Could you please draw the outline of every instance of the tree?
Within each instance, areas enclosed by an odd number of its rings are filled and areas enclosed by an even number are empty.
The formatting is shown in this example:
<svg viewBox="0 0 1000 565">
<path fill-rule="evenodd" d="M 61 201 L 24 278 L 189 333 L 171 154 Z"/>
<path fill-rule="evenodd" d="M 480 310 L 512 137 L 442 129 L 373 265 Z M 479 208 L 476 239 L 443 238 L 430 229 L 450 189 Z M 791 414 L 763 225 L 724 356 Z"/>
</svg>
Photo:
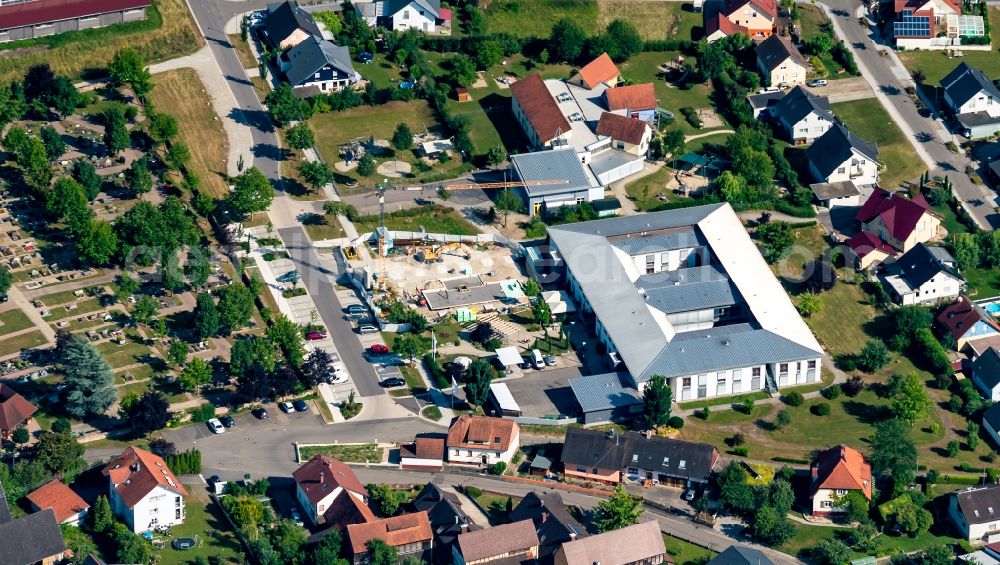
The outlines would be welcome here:
<svg viewBox="0 0 1000 565">
<path fill-rule="evenodd" d="M 143 295 L 134 303 L 132 311 L 132 318 L 135 323 L 145 325 L 149 325 L 158 312 L 158 302 L 152 297 L 148 295 Z"/>
<path fill-rule="evenodd" d="M 499 145 L 491 146 L 487 151 L 486 158 L 489 165 L 495 168 L 506 160 L 508 156 L 506 151 L 503 146 Z"/>
<path fill-rule="evenodd" d="M 211 294 L 205 293 L 197 294 L 194 315 L 194 323 L 195 329 L 199 336 L 203 340 L 218 334 L 220 324 L 219 315 L 214 298 Z"/>
<path fill-rule="evenodd" d="M 909 435 L 910 427 L 907 423 L 897 419 L 892 419 L 876 423 L 874 432 L 870 440 L 868 459 L 875 475 L 891 480 L 892 484 L 889 490 L 899 492 L 914 481 L 917 464 L 917 451 Z"/>
<path fill-rule="evenodd" d="M 654 429 L 666 425 L 670 418 L 671 412 L 672 391 L 667 382 L 666 378 L 661 375 L 653 375 L 647 383 L 646 387 L 643 394 L 645 413 L 645 417 L 647 428 Z"/>
<path fill-rule="evenodd" d="M 160 391 L 152 391 L 144 394 L 128 408 L 125 417 L 137 436 L 142 436 L 165 427 L 170 418 L 169 409 L 170 404 Z"/>
<path fill-rule="evenodd" d="M 168 114 L 158 112 L 149 117 L 149 121 L 148 132 L 151 139 L 158 144 L 162 144 L 175 138 L 179 132 L 179 127 L 176 118 Z"/>
<path fill-rule="evenodd" d="M 523 208 L 523 201 L 519 196 L 508 188 L 506 188 L 498 194 L 495 206 L 496 210 L 503 216 L 503 226 L 507 228 L 507 219 L 510 213 L 520 213 Z"/>
<path fill-rule="evenodd" d="M 219 300 L 217 307 L 219 324 L 229 332 L 236 331 L 248 325 L 253 313 L 253 296 L 247 287 L 238 283 L 234 283 L 221 288 L 218 292 Z"/>
<path fill-rule="evenodd" d="M 967 425 L 967 445 L 971 451 L 975 451 L 979 444 L 980 425 L 970 420 Z"/>
<path fill-rule="evenodd" d="M 748 190 L 746 179 L 744 177 L 727 170 L 716 178 L 715 184 L 725 201 L 730 202 L 739 202 L 747 198 Z"/>
<path fill-rule="evenodd" d="M 902 306 L 895 310 L 893 316 L 895 328 L 890 344 L 894 350 L 902 350 L 909 344 L 916 341 L 916 335 L 919 330 L 931 327 L 933 316 L 928 308 L 916 305 Z"/>
<path fill-rule="evenodd" d="M 191 154 L 187 145 L 179 140 L 171 144 L 164 157 L 165 162 L 172 170 L 179 170 L 185 166 L 191 159 Z"/>
<path fill-rule="evenodd" d="M 46 125 L 41 128 L 39 133 L 43 144 L 45 148 L 47 157 L 51 161 L 57 160 L 66 150 L 66 145 L 61 136 L 53 127 Z"/>
<path fill-rule="evenodd" d="M 503 58 L 504 54 L 502 46 L 498 41 L 492 40 L 488 40 L 480 42 L 475 52 L 475 59 L 479 69 L 486 70 L 500 62 Z"/>
<path fill-rule="evenodd" d="M 127 274 L 124 273 L 117 276 L 113 286 L 116 297 L 121 301 L 125 301 L 128 297 L 133 295 L 140 289 L 142 284 L 140 280 Z"/>
<path fill-rule="evenodd" d="M 321 161 L 303 161 L 299 166 L 299 171 L 302 178 L 314 191 L 319 191 L 324 185 L 332 183 L 335 177 L 333 173 L 327 164 Z"/>
<path fill-rule="evenodd" d="M 115 523 L 114 519 L 107 496 L 103 495 L 99 495 L 95 502 L 86 515 L 86 523 L 91 533 L 100 535 L 109 531 Z"/>
<path fill-rule="evenodd" d="M 112 104 L 105 108 L 102 114 L 102 122 L 105 128 L 103 136 L 103 141 L 110 152 L 114 155 L 129 147 L 131 143 L 129 133 L 126 127 L 127 122 L 123 108 L 117 104 Z"/>
<path fill-rule="evenodd" d="M 467 401 L 477 406 L 484 405 L 488 397 L 490 384 L 496 375 L 496 371 L 488 360 L 480 358 L 473 360 L 465 374 L 465 389 Z"/>
<path fill-rule="evenodd" d="M 773 263 L 785 257 L 790 253 L 793 241 L 792 231 L 790 225 L 784 222 L 769 222 L 762 225 L 757 228 L 757 235 L 764 247 L 764 257 L 769 263 Z"/>
<path fill-rule="evenodd" d="M 305 122 L 301 122 L 288 129 L 285 134 L 285 139 L 288 146 L 293 149 L 302 150 L 312 147 L 315 142 L 313 132 Z"/>
<path fill-rule="evenodd" d="M 468 87 L 477 79 L 476 66 L 472 59 L 465 54 L 459 53 L 451 58 L 451 69 L 449 77 L 452 82 L 463 87 Z"/>
<path fill-rule="evenodd" d="M 786 409 L 780 409 L 776 415 L 774 423 L 774 427 L 779 430 L 784 428 L 791 423 L 791 416 L 790 412 Z"/>
<path fill-rule="evenodd" d="M 795 297 L 794 301 L 796 308 L 800 314 L 806 317 L 809 317 L 822 311 L 824 304 L 822 300 L 817 294 L 807 291 Z"/>
<path fill-rule="evenodd" d="M 399 150 L 409 150 L 413 144 L 413 135 L 408 125 L 404 122 L 397 123 L 397 125 L 391 140 L 392 145 Z"/>
<path fill-rule="evenodd" d="M 625 20 L 619 19 L 615 19 L 606 28 L 605 36 L 607 40 L 608 53 L 613 60 L 621 62 L 626 60 L 642 50 L 643 45 L 643 41 L 641 36 L 633 24 Z"/>
<path fill-rule="evenodd" d="M 145 158 L 135 159 L 125 173 L 125 179 L 132 193 L 137 197 L 150 191 L 153 187 L 153 178 Z"/>
<path fill-rule="evenodd" d="M 554 24 L 548 42 L 548 52 L 552 60 L 556 62 L 566 62 L 573 63 L 581 56 L 587 39 L 587 34 L 578 22 L 574 19 L 564 17 Z"/>
<path fill-rule="evenodd" d="M 212 368 L 207 362 L 200 358 L 194 357 L 186 365 L 178 377 L 178 382 L 182 389 L 191 392 L 195 391 L 200 387 L 205 385 L 211 382 L 212 374 Z"/>
<path fill-rule="evenodd" d="M 281 82 L 276 88 L 267 95 L 264 101 L 270 115 L 277 126 L 283 127 L 290 122 L 303 119 L 303 102 L 295 95 L 291 86 L 285 82 Z"/>
<path fill-rule="evenodd" d="M 358 174 L 364 177 L 371 177 L 376 171 L 376 163 L 373 157 L 369 153 L 365 153 L 358 161 L 357 170 Z"/>
<path fill-rule="evenodd" d="M 87 160 L 80 158 L 74 162 L 72 173 L 73 178 L 82 186 L 89 201 L 94 200 L 99 193 L 102 185 L 102 179 L 97 173 L 93 165 Z"/>
<path fill-rule="evenodd" d="M 821 57 L 827 53 L 832 49 L 834 43 L 833 38 L 829 33 L 821 33 L 816 35 L 808 41 L 808 44 L 811 52 L 816 55 Z"/>
<path fill-rule="evenodd" d="M 272 545 L 281 557 L 281 562 L 291 564 L 304 563 L 301 559 L 304 553 L 303 550 L 307 542 L 307 531 L 290 520 L 281 520 L 276 527 L 272 528 L 269 533 Z"/>
<path fill-rule="evenodd" d="M 870 338 L 857 356 L 857 365 L 863 370 L 870 373 L 876 372 L 889 363 L 889 354 L 888 349 L 880 338 Z"/>
<path fill-rule="evenodd" d="M 231 350 L 230 363 L 230 372 L 234 375 L 239 375 L 247 373 L 256 366 L 266 372 L 273 372 L 277 364 L 275 354 L 274 346 L 268 339 L 256 336 L 236 340 Z"/>
<path fill-rule="evenodd" d="M 107 71 L 114 85 L 118 86 L 129 84 L 137 96 L 141 98 L 152 89 L 151 75 L 146 68 L 139 54 L 133 48 L 125 48 L 117 51 L 107 66 Z"/>
<path fill-rule="evenodd" d="M 31 436 L 29 432 L 26 427 L 21 426 L 13 430 L 10 437 L 15 446 L 26 444 L 30 441 Z"/>
<path fill-rule="evenodd" d="M 187 342 L 181 339 L 174 339 L 169 345 L 167 353 L 167 359 L 174 365 L 178 367 L 184 365 L 187 359 L 189 348 Z"/>
<path fill-rule="evenodd" d="M 276 345 L 281 349 L 289 363 L 296 367 L 300 366 L 303 362 L 305 353 L 302 330 L 300 326 L 290 320 L 282 314 L 273 320 L 271 325 L 267 330 L 267 337 Z"/>
<path fill-rule="evenodd" d="M 813 561 L 821 565 L 841 565 L 850 561 L 851 553 L 850 548 L 838 539 L 822 539 L 817 545 L 810 549 L 809 553 Z"/>
<path fill-rule="evenodd" d="M 70 415 L 79 418 L 104 415 L 106 411 L 117 399 L 112 369 L 95 348 L 84 337 L 74 336 L 61 345 L 60 358 L 65 373 L 66 395 L 65 408 Z"/>
<path fill-rule="evenodd" d="M 306 359 L 301 369 L 303 379 L 306 386 L 311 387 L 323 382 L 328 376 L 332 375 L 335 369 L 333 358 L 325 349 L 315 349 Z"/>
<path fill-rule="evenodd" d="M 0 265 L 0 296 L 6 296 L 12 284 L 12 277 L 10 272 L 6 265 Z"/>
<path fill-rule="evenodd" d="M 75 110 L 80 100 L 80 96 L 72 80 L 66 76 L 60 75 L 55 77 L 50 86 L 49 91 L 44 99 L 44 103 L 53 108 L 60 115 L 65 117 L 71 115 Z"/>
<path fill-rule="evenodd" d="M 7 124 L 18 120 L 27 112 L 27 107 L 22 84 L 16 81 L 12 81 L 5 85 L 0 85 L 0 129 Z"/>
<path fill-rule="evenodd" d="M 397 337 L 393 344 L 394 351 L 401 357 L 411 360 L 422 356 L 428 352 L 429 346 L 426 340 L 417 334 L 413 333 L 406 333 Z"/>
<path fill-rule="evenodd" d="M 532 317 L 543 329 L 547 336 L 547 328 L 552 322 L 552 316 L 551 309 L 547 302 L 539 297 L 534 300 L 532 308 Z"/>
<path fill-rule="evenodd" d="M 929 511 L 912 503 L 901 506 L 894 515 L 894 522 L 901 528 L 903 532 L 913 537 L 927 531 L 933 523 L 933 517 Z"/>
<path fill-rule="evenodd" d="M 466 4 L 463 9 L 465 24 L 465 30 L 468 35 L 481 35 L 486 33 L 487 25 L 485 17 L 481 11 L 473 4 Z"/>
<path fill-rule="evenodd" d="M 385 541 L 378 538 L 374 538 L 367 542 L 368 555 L 370 565 L 396 565 L 398 561 L 398 551 L 395 547 L 387 545 Z"/>
<path fill-rule="evenodd" d="M 54 184 L 53 189 L 46 194 L 46 210 L 59 221 L 65 222 L 71 235 L 78 236 L 84 231 L 89 224 L 92 214 L 85 194 L 82 187 L 70 177 L 60 177 Z"/>
<path fill-rule="evenodd" d="M 925 416 L 932 403 L 926 392 L 924 385 L 915 373 L 908 373 L 901 378 L 896 387 L 890 410 L 896 418 L 906 422 L 911 425 Z"/>
<path fill-rule="evenodd" d="M 38 191 L 44 191 L 50 186 L 53 174 L 44 145 L 38 137 L 29 137 L 23 154 L 18 154 L 18 163 L 21 167 L 25 182 L 32 188 Z"/>
<path fill-rule="evenodd" d="M 795 534 L 795 528 L 785 515 L 780 513 L 773 506 L 764 506 L 759 509 L 754 517 L 750 529 L 753 537 L 766 545 L 775 546 L 780 545 Z"/>
<path fill-rule="evenodd" d="M 267 210 L 274 197 L 274 190 L 266 176 L 256 167 L 251 167 L 243 172 L 234 179 L 232 191 L 226 196 L 226 201 L 234 212 L 243 216 Z"/>
<path fill-rule="evenodd" d="M 367 488 L 371 502 L 374 502 L 376 508 L 383 517 L 390 517 L 397 514 L 400 506 L 403 501 L 398 493 L 393 489 L 387 485 L 381 484 L 368 484 Z"/>
<path fill-rule="evenodd" d="M 39 462 L 52 474 L 64 474 L 76 471 L 83 466 L 82 456 L 85 448 L 70 434 L 48 432 L 41 435 L 35 449 L 35 460 Z"/>
<path fill-rule="evenodd" d="M 615 487 L 614 493 L 609 497 L 600 501 L 594 512 L 593 524 L 599 533 L 617 530 L 637 523 L 643 511 L 642 498 L 634 496 L 625 491 L 623 486 L 620 484 Z"/>
<path fill-rule="evenodd" d="M 341 560 L 340 555 L 342 544 L 341 534 L 335 529 L 328 529 L 319 542 L 313 546 L 309 562 L 318 565 L 346 565 L 348 562 Z"/>
<path fill-rule="evenodd" d="M 136 535 L 123 524 L 117 523 L 114 527 L 115 537 L 117 544 L 116 558 L 118 563 L 149 563 L 153 558 L 151 547 L 144 539 Z"/>
</svg>

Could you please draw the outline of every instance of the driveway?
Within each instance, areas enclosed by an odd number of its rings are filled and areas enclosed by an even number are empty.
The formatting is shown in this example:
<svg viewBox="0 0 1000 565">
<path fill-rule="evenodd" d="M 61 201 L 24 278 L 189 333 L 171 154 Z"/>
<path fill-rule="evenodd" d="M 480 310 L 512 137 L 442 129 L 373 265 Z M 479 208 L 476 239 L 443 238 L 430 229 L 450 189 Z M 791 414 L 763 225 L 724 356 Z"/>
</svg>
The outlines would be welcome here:
<svg viewBox="0 0 1000 565">
<path fill-rule="evenodd" d="M 576 403 L 568 384 L 569 379 L 581 376 L 580 367 L 552 367 L 541 370 L 530 369 L 525 371 L 524 377 L 514 379 L 497 381 L 505 383 L 521 409 L 524 416 L 541 417 L 552 414 L 575 415 L 577 411 Z"/>
</svg>

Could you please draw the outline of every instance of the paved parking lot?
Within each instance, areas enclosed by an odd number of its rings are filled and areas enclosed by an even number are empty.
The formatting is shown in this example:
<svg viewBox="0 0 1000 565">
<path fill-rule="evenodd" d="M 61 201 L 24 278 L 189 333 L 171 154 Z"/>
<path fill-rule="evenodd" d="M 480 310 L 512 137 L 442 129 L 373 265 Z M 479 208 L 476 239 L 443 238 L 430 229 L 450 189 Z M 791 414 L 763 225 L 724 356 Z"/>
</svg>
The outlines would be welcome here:
<svg viewBox="0 0 1000 565">
<path fill-rule="evenodd" d="M 576 367 L 553 367 L 540 370 L 527 369 L 524 377 L 515 379 L 507 379 L 496 381 L 505 383 L 520 407 L 524 416 L 535 417 L 542 417 L 552 414 L 560 414 L 570 416 L 576 416 L 577 407 L 568 383 L 568 379 L 581 376 L 580 368 Z"/>
</svg>

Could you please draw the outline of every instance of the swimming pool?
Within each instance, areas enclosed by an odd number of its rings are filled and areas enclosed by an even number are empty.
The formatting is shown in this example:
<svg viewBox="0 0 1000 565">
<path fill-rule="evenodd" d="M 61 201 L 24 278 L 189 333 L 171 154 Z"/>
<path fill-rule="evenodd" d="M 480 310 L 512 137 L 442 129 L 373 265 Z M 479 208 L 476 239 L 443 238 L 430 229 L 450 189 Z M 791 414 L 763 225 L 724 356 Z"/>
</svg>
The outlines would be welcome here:
<svg viewBox="0 0 1000 565">
<path fill-rule="evenodd" d="M 996 302 L 984 305 L 984 309 L 991 314 L 995 315 L 1000 314 L 1000 303 Z"/>
</svg>

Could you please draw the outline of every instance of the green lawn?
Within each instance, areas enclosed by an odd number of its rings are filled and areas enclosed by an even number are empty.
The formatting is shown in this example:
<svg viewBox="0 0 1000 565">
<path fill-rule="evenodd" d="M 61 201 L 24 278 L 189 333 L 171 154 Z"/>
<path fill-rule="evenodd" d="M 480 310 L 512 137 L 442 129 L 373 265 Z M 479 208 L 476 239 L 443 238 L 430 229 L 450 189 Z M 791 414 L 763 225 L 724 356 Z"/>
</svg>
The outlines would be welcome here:
<svg viewBox="0 0 1000 565">
<path fill-rule="evenodd" d="M 791 555 L 805 557 L 805 551 L 817 545 L 823 539 L 842 539 L 851 528 L 815 526 L 810 526 L 795 522 L 796 534 L 784 544 L 776 549 Z M 877 555 L 889 555 L 898 550 L 906 552 L 912 552 L 940 545 L 950 545 L 958 543 L 957 539 L 953 537 L 938 535 L 929 531 L 915 537 L 882 535 L 878 537 L 878 544 Z M 857 559 L 869 555 L 851 551 L 850 559 Z"/>
<path fill-rule="evenodd" d="M 968 233 L 968 229 L 963 223 L 959 221 L 955 212 L 952 207 L 946 204 L 933 207 L 934 212 L 941 216 L 942 220 L 942 226 L 947 230 L 948 234 L 964 233 Z"/>
<path fill-rule="evenodd" d="M 664 195 L 670 200 L 678 198 L 673 193 L 665 188 L 665 185 L 671 177 L 671 171 L 664 167 L 651 174 L 642 178 L 629 183 L 625 186 L 628 197 L 633 200 L 637 208 L 641 211 L 656 207 L 662 203 L 660 200 L 656 199 L 656 195 Z"/>
<path fill-rule="evenodd" d="M 810 38 L 814 37 L 820 33 L 820 26 L 829 20 L 818 5 L 799 4 L 797 7 L 802 34 L 803 38 Z"/>
<path fill-rule="evenodd" d="M 424 206 L 419 208 L 405 210 L 385 215 L 385 224 L 390 230 L 419 231 L 421 226 L 429 233 L 442 233 L 458 235 L 474 235 L 480 233 L 477 228 L 452 208 L 441 206 Z M 378 216 L 362 216 L 355 224 L 359 234 L 375 230 L 379 221 Z"/>
<path fill-rule="evenodd" d="M 193 537 L 199 541 L 198 546 L 193 550 L 180 551 L 173 549 L 168 543 L 164 549 L 158 552 L 160 565 L 178 565 L 190 563 L 199 557 L 207 559 L 212 556 L 219 556 L 223 558 L 222 562 L 233 560 L 241 560 L 243 556 L 243 548 L 236 536 L 230 530 L 230 526 L 220 510 L 210 499 L 202 483 L 185 485 L 189 495 L 185 500 L 185 523 L 171 527 L 172 538 L 183 537 Z"/>
<path fill-rule="evenodd" d="M 321 217 L 321 223 L 305 223 L 304 227 L 310 239 L 316 241 L 331 239 L 337 239 L 345 237 L 346 233 L 343 228 L 338 219 L 334 216 L 326 214 Z"/>
<path fill-rule="evenodd" d="M 41 331 L 33 331 L 0 341 L 0 356 L 4 356 L 19 352 L 23 349 L 35 347 L 46 343 L 45 338 Z"/>
<path fill-rule="evenodd" d="M 633 0 L 599 0 L 600 18 L 598 22 L 598 29 L 604 30 L 607 25 L 616 19 L 622 19 L 633 24 L 645 40 L 680 39 L 699 40 L 704 33 L 702 14 L 684 8 L 691 6 L 690 2 L 637 2 Z"/>
<path fill-rule="evenodd" d="M 707 83 L 694 85 L 688 89 L 678 88 L 666 82 L 659 71 L 659 65 L 675 60 L 681 53 L 675 51 L 647 52 L 637 54 L 619 67 L 624 79 L 639 83 L 652 82 L 661 107 L 675 113 L 676 123 L 687 134 L 700 133 L 707 130 L 701 130 L 691 127 L 679 112 L 681 107 L 704 108 L 713 108 L 710 98 L 713 88 Z M 696 68 L 697 62 L 693 56 L 683 55 L 686 62 Z"/>
<path fill-rule="evenodd" d="M 301 461 L 306 462 L 315 455 L 320 453 L 329 455 L 344 462 L 362 463 L 366 463 L 370 462 L 374 463 L 381 462 L 383 453 L 381 448 L 372 442 L 368 444 L 344 445 L 328 445 L 306 446 L 300 447 L 299 451 Z"/>
<path fill-rule="evenodd" d="M 123 345 L 110 341 L 102 343 L 97 346 L 98 350 L 112 367 L 119 368 L 138 363 L 145 362 L 151 351 L 149 347 L 138 341 L 129 338 L 131 337 L 126 335 L 126 343 Z"/>
<path fill-rule="evenodd" d="M 685 152 L 700 153 L 705 145 L 712 144 L 719 145 L 723 145 L 731 134 L 732 133 L 717 133 L 689 141 L 685 143 Z"/>
<path fill-rule="evenodd" d="M 985 298 L 1000 295 L 1000 271 L 989 268 L 975 268 L 963 270 L 962 274 L 968 283 L 967 294 L 974 296 Z"/>
<path fill-rule="evenodd" d="M 876 318 L 876 309 L 867 302 L 868 298 L 859 286 L 853 284 L 837 283 L 832 290 L 822 293 L 821 297 L 824 305 L 822 311 L 805 320 L 823 346 L 831 355 L 850 354 L 858 353 L 869 337 L 860 329 Z"/>
<path fill-rule="evenodd" d="M 888 188 L 892 188 L 904 181 L 914 180 L 925 170 L 923 163 L 915 156 L 913 147 L 899 128 L 893 121 L 877 99 L 871 98 L 861 100 L 831 104 L 831 108 L 837 118 L 845 124 L 850 131 L 864 140 L 877 143 L 879 151 L 879 161 L 885 166 L 885 170 L 880 173 L 879 184 Z"/>
<path fill-rule="evenodd" d="M 432 420 L 436 421 L 440 420 L 443 416 L 438 406 L 433 405 L 425 407 L 422 411 L 423 416 Z"/>
<path fill-rule="evenodd" d="M 950 59 L 945 51 L 909 51 L 897 53 L 900 59 L 911 73 L 920 70 L 925 74 L 925 84 L 937 86 L 942 78 L 954 69 L 959 63 L 964 62 L 982 71 L 992 79 L 1000 78 L 1000 58 L 997 53 L 996 47 L 1000 42 L 997 35 L 1000 31 L 1000 8 L 990 8 L 989 17 L 992 31 L 991 36 L 994 48 L 990 50 L 983 51 L 963 50 L 963 55 L 961 59 Z"/>
<path fill-rule="evenodd" d="M 600 14 L 598 3 L 594 0 L 493 0 L 484 11 L 486 18 L 488 32 L 495 33 L 503 32 L 524 36 L 548 37 L 554 24 L 560 19 L 566 17 L 578 22 L 587 32 L 596 33 Z"/>
<path fill-rule="evenodd" d="M 718 554 L 711 550 L 682 540 L 664 533 L 663 538 L 667 553 L 670 555 L 675 565 L 701 565 L 714 557 Z"/>
<path fill-rule="evenodd" d="M 508 499 L 511 501 L 511 508 L 516 508 L 522 497 L 504 495 L 486 491 L 475 499 L 487 512 L 492 526 L 509 522 L 509 513 L 507 510 Z"/>
<path fill-rule="evenodd" d="M 14 309 L 0 314 L 0 336 L 5 335 L 31 327 L 33 324 L 26 314 L 19 309 Z"/>
</svg>

